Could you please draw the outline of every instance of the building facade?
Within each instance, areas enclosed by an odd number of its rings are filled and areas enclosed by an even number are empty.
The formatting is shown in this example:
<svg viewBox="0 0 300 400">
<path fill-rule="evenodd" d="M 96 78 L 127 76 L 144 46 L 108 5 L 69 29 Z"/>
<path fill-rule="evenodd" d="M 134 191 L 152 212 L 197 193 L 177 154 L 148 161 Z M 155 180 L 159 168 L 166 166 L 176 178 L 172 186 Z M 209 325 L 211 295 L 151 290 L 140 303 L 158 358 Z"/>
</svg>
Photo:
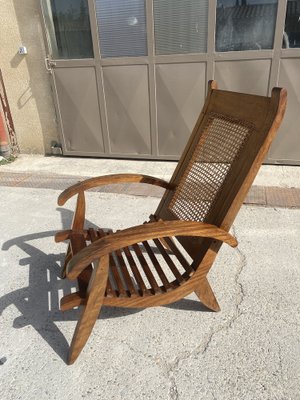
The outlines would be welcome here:
<svg viewBox="0 0 300 400">
<path fill-rule="evenodd" d="M 177 159 L 183 149 L 204 101 L 208 80 L 217 79 L 220 88 L 269 96 L 273 86 L 285 86 L 288 91 L 288 106 L 285 119 L 265 162 L 284 164 L 300 164 L 300 0 L 294 0 L 39 0 L 0 0 L 1 8 L 1 66 L 21 151 L 29 153 L 50 153 L 54 143 L 60 144 L 64 155 L 158 159 Z M 18 47 L 26 46 L 27 54 L 18 54 Z"/>
</svg>

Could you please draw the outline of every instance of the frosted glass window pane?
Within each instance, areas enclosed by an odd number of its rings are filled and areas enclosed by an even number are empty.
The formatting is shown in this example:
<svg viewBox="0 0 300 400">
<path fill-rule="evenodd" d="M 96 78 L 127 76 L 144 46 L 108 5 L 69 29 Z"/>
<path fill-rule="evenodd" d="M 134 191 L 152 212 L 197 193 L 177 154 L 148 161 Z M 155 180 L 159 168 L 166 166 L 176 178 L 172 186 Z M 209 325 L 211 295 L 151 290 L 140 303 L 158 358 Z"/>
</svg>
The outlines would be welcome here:
<svg viewBox="0 0 300 400">
<path fill-rule="evenodd" d="M 145 1 L 143 0 L 96 0 L 96 10 L 99 30 L 101 53 L 102 57 L 147 56 Z"/>
<path fill-rule="evenodd" d="M 43 7 L 50 43 L 53 59 L 63 59 L 94 58 L 90 26 L 89 13 L 87 0 L 43 0 Z"/>
<path fill-rule="evenodd" d="M 284 36 L 283 39 L 283 48 L 300 48 L 300 0 L 288 0 L 287 5 Z"/>
<path fill-rule="evenodd" d="M 217 0 L 216 37 L 216 50 L 220 52 L 232 51 L 271 49 L 273 48 L 274 35 L 277 12 L 277 0 Z"/>
<path fill-rule="evenodd" d="M 202 53 L 206 52 L 207 48 L 208 5 L 208 0 L 154 0 L 154 14 L 155 42 L 156 54 L 175 54 Z"/>
</svg>

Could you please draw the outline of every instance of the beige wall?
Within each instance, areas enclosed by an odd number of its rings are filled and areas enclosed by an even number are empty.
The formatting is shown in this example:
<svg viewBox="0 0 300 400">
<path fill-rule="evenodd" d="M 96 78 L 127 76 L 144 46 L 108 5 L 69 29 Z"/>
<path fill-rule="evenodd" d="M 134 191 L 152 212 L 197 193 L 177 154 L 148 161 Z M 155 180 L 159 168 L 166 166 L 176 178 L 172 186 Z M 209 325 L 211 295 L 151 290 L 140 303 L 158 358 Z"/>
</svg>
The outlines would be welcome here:
<svg viewBox="0 0 300 400">
<path fill-rule="evenodd" d="M 4 78 L 6 89 L 21 152 L 26 153 L 49 153 L 52 140 L 59 140 L 49 76 L 46 71 L 44 61 L 45 53 L 39 8 L 39 0 L 0 0 L 0 65 Z M 18 49 L 20 45 L 27 46 L 28 55 L 18 55 Z"/>
</svg>

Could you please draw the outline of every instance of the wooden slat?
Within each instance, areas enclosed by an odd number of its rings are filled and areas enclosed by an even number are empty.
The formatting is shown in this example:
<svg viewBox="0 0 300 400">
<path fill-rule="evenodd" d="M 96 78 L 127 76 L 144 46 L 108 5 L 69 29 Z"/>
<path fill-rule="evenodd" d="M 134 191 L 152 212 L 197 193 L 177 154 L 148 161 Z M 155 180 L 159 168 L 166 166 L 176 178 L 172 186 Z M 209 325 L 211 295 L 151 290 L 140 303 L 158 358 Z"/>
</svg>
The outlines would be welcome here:
<svg viewBox="0 0 300 400">
<path fill-rule="evenodd" d="M 179 283 L 185 282 L 181 274 L 178 270 L 176 266 L 171 258 L 161 243 L 158 239 L 154 239 L 154 242 L 159 250 L 161 254 L 167 263 L 172 272 Z"/>
<path fill-rule="evenodd" d="M 141 295 L 146 294 L 151 294 L 151 292 L 147 289 L 145 284 L 140 273 L 133 257 L 128 247 L 126 247 L 123 249 L 129 264 L 134 276 L 139 289 L 138 293 Z"/>
<path fill-rule="evenodd" d="M 118 266 L 116 266 L 118 272 L 126 293 L 129 297 L 136 292 L 139 294 L 138 290 L 134 289 L 133 283 L 127 269 L 127 267 L 125 263 L 122 254 L 122 250 L 118 249 L 112 253 L 112 257 L 116 257 L 118 264 Z M 115 258 L 113 261 L 115 262 Z"/>
<path fill-rule="evenodd" d="M 122 296 L 126 296 L 126 288 L 125 288 L 121 279 L 119 275 L 119 272 L 114 258 L 112 254 L 110 254 L 109 259 L 110 271 L 111 271 L 114 282 L 111 281 L 111 276 L 109 276 L 108 281 L 110 282 L 110 286 L 113 288 L 115 285 L 115 290 L 113 289 L 114 290 L 117 297 L 121 295 Z M 108 232 L 104 232 L 102 229 L 98 229 L 97 232 L 99 236 L 99 238 L 109 235 L 109 233 Z"/>
<path fill-rule="evenodd" d="M 155 294 L 155 292 L 161 292 L 161 290 L 157 283 L 155 278 L 152 273 L 151 269 L 149 267 L 145 258 L 142 253 L 140 248 L 138 244 L 134 244 L 132 247 L 136 254 L 136 255 L 138 258 L 142 268 L 146 276 L 151 287 L 151 291 Z"/>
<path fill-rule="evenodd" d="M 88 230 L 89 236 L 91 242 L 95 242 L 99 237 L 93 228 L 89 228 Z"/>
<path fill-rule="evenodd" d="M 144 241 L 143 244 L 152 262 L 155 269 L 159 276 L 166 291 L 170 290 L 173 287 L 168 280 L 155 255 L 151 247 L 147 241 Z"/>
<path fill-rule="evenodd" d="M 60 302 L 60 310 L 62 311 L 66 311 L 74 308 L 75 307 L 79 307 L 80 305 L 84 305 L 86 302 L 86 298 L 81 296 L 80 292 L 78 291 L 79 292 L 71 293 L 63 297 Z"/>
<path fill-rule="evenodd" d="M 119 262 L 119 263 L 123 277 L 124 280 L 127 286 L 128 295 L 131 296 L 132 293 L 138 292 L 134 287 L 132 280 L 129 273 L 125 262 L 123 258 L 121 250 L 116 250 L 115 254 Z"/>
<path fill-rule="evenodd" d="M 118 297 L 118 295 L 115 290 L 114 290 L 110 281 L 110 276 L 108 276 L 107 285 L 106 291 L 106 295 L 112 295 L 114 297 Z"/>
<path fill-rule="evenodd" d="M 115 283 L 118 293 L 119 291 L 120 296 L 127 296 L 126 289 L 126 288 L 121 278 L 119 270 L 115 257 L 114 258 L 115 253 L 111 253 L 109 259 L 110 257 L 110 262 L 109 260 L 110 265 L 110 269 L 112 272 L 112 273 Z"/>
<path fill-rule="evenodd" d="M 87 288 L 93 269 L 91 265 L 88 265 L 79 275 L 77 279 L 78 281 L 79 292 L 82 294 L 86 293 Z M 70 242 L 72 254 L 73 255 L 77 254 L 79 251 L 86 247 L 86 243 L 84 237 L 80 234 L 72 234 L 70 237 Z"/>
<path fill-rule="evenodd" d="M 164 240 L 168 246 L 168 248 L 172 251 L 179 261 L 188 274 L 193 273 L 194 271 L 190 264 L 183 255 L 178 248 L 172 239 L 168 237 L 165 237 Z"/>
<path fill-rule="evenodd" d="M 153 222 L 157 222 L 162 219 L 160 219 L 155 216 L 156 215 L 150 214 L 149 219 L 149 221 L 145 221 L 144 224 L 150 223 Z M 167 243 L 164 238 L 160 238 L 160 240 L 163 245 L 167 250 L 171 251 Z"/>
<path fill-rule="evenodd" d="M 119 296 L 119 292 L 114 289 L 114 284 L 112 274 L 111 268 L 110 271 L 107 282 L 106 295 L 112 295 L 113 297 L 117 297 Z M 97 230 L 97 234 L 99 239 L 109 234 L 101 229 L 99 227 Z"/>
<path fill-rule="evenodd" d="M 96 232 L 98 236 L 98 238 L 101 238 L 108 235 L 108 232 L 104 232 L 102 229 L 98 228 Z"/>
<path fill-rule="evenodd" d="M 70 241 L 72 253 L 73 255 L 77 254 L 80 250 L 86 247 L 86 243 L 83 236 L 80 234 L 71 234 L 70 237 Z"/>
<path fill-rule="evenodd" d="M 149 224 L 135 226 L 107 236 L 96 242 L 91 244 L 88 248 L 82 250 L 80 256 L 75 255 L 70 262 L 68 266 L 68 276 L 71 280 L 73 277 L 77 277 L 81 270 L 85 268 L 86 264 L 94 261 L 95 257 L 97 258 L 121 248 L 129 247 L 133 244 L 162 237 L 182 236 L 186 237 L 189 236 L 206 237 L 227 243 L 233 247 L 237 246 L 237 241 L 231 234 L 213 225 L 194 221 L 188 221 L 174 220 L 172 221 L 161 221 Z"/>
<path fill-rule="evenodd" d="M 97 231 L 96 232 L 93 228 L 89 228 L 89 230 L 88 231 L 90 236 L 91 242 L 93 242 L 106 235 L 104 231 L 100 229 Z M 113 297 L 117 297 L 117 295 L 116 291 L 112 288 L 109 278 L 108 277 L 107 284 L 105 295 L 112 295 Z"/>
</svg>

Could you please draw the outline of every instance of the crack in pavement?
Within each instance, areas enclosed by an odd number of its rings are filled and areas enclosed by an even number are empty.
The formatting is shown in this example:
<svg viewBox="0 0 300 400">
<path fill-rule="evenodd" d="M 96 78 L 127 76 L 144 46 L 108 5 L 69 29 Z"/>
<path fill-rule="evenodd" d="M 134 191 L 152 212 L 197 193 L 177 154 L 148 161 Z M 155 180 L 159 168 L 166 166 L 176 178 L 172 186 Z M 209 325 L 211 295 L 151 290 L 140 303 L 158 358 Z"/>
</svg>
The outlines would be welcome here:
<svg viewBox="0 0 300 400">
<path fill-rule="evenodd" d="M 247 260 L 245 255 L 238 246 L 235 249 L 240 259 L 240 263 L 237 272 L 235 276 L 235 284 L 237 285 L 238 289 L 237 299 L 235 312 L 235 316 L 233 316 L 229 322 L 228 330 L 229 329 L 230 329 L 235 321 L 241 316 L 240 307 L 242 303 L 245 296 L 244 288 L 241 282 L 240 281 L 240 277 L 243 270 L 247 265 Z M 237 238 L 236 230 L 234 225 L 232 225 L 232 230 L 233 236 Z"/>
<path fill-rule="evenodd" d="M 192 350 L 183 352 L 172 361 L 163 361 L 163 368 L 168 379 L 170 384 L 169 391 L 169 400 L 178 400 L 179 396 L 175 378 L 174 375 L 174 370 L 183 362 L 188 360 L 193 356 L 201 355 L 205 354 L 209 347 L 212 341 L 219 332 L 230 329 L 237 319 L 242 315 L 240 311 L 240 307 L 243 301 L 245 294 L 243 286 L 240 280 L 240 276 L 244 268 L 247 264 L 246 255 L 237 247 L 235 250 L 240 258 L 238 267 L 235 276 L 234 280 L 237 287 L 238 288 L 236 298 L 235 310 L 231 318 L 223 324 L 214 329 L 206 336 L 206 340 Z M 236 237 L 236 231 L 234 226 L 232 226 L 232 231 L 234 236 Z"/>
<path fill-rule="evenodd" d="M 177 388 L 176 381 L 174 376 L 173 371 L 170 370 L 169 375 L 170 384 L 169 393 L 169 398 L 172 400 L 178 400 L 179 398 L 178 390 Z"/>
<path fill-rule="evenodd" d="M 283 366 L 282 351 L 280 344 L 278 344 L 278 348 L 279 364 L 279 371 L 278 371 L 280 375 L 281 379 L 281 382 L 285 381 L 284 380 Z"/>
</svg>

